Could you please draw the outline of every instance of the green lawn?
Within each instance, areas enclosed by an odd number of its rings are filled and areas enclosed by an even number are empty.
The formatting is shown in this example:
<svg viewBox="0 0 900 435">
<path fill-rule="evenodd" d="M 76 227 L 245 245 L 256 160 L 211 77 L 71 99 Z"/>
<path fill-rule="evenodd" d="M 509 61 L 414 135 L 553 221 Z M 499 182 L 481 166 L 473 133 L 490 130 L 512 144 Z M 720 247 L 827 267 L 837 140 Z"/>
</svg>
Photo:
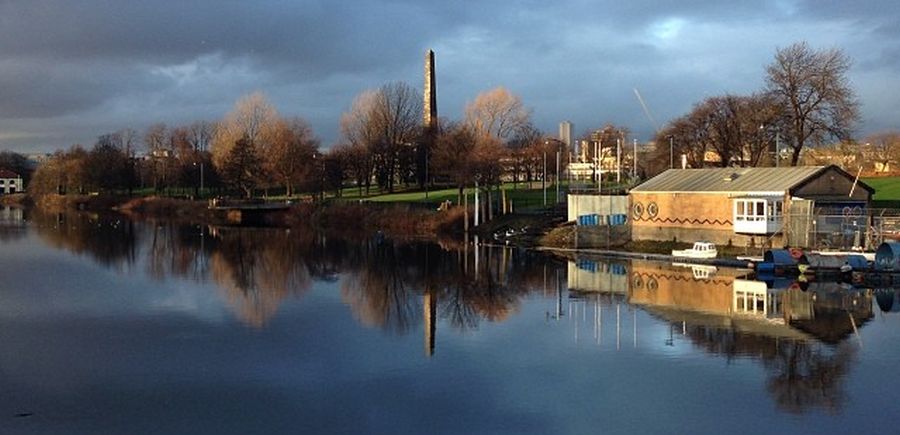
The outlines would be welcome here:
<svg viewBox="0 0 900 435">
<path fill-rule="evenodd" d="M 875 195 L 873 199 L 879 201 L 896 201 L 900 200 L 900 177 L 880 177 L 876 178 L 864 178 L 861 180 L 876 190 Z"/>
<path fill-rule="evenodd" d="M 448 200 L 457 203 L 457 189 L 453 188 L 442 189 L 429 191 L 427 200 L 424 191 L 408 191 L 368 196 L 365 200 L 375 202 L 405 202 L 438 204 L 443 201 Z M 512 183 L 507 183 L 503 187 L 506 191 L 507 197 L 512 200 L 514 209 L 533 208 L 544 206 L 544 195 L 539 183 L 534 183 L 535 189 L 527 189 L 528 185 L 524 183 L 519 183 L 514 187 Z M 548 185 L 547 190 L 547 205 L 552 205 L 556 199 L 556 187 Z M 469 188 L 465 190 L 469 197 L 469 202 L 472 203 L 474 194 L 474 188 Z M 347 196 L 348 191 L 345 192 L 344 200 L 360 199 L 358 196 Z"/>
</svg>

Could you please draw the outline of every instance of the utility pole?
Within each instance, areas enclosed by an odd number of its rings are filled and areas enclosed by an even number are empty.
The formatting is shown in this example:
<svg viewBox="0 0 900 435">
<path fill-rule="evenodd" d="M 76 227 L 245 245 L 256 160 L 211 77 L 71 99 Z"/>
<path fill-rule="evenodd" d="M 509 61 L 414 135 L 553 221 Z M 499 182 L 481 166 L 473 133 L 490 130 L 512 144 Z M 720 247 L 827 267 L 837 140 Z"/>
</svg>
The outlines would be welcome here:
<svg viewBox="0 0 900 435">
<path fill-rule="evenodd" d="M 636 177 L 636 171 L 638 162 L 637 149 L 637 139 L 633 137 L 633 156 L 632 175 L 632 179 L 633 181 Z"/>
</svg>

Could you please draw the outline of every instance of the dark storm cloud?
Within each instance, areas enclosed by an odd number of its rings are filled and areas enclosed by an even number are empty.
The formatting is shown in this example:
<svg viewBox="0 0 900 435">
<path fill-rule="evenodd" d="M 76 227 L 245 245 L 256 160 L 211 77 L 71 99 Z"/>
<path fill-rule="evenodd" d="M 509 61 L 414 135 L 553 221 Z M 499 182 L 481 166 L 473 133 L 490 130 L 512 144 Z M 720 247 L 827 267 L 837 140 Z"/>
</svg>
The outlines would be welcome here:
<svg viewBox="0 0 900 435">
<path fill-rule="evenodd" d="M 488 0 L 479 2 L 389 0 L 377 2 L 321 1 L 72 1 L 21 0 L 0 3 L 0 148 L 51 149 L 77 142 L 89 142 L 99 134 L 125 127 L 141 129 L 155 122 L 179 123 L 221 117 L 240 95 L 259 89 L 267 93 L 283 114 L 307 117 L 327 145 L 337 140 L 337 120 L 358 92 L 398 79 L 420 87 L 423 50 L 432 47 L 438 50 L 438 79 L 441 116 L 460 118 L 464 103 L 490 87 L 503 85 L 524 98 L 540 128 L 553 133 L 559 120 L 571 119 L 579 130 L 608 121 L 629 124 L 641 139 L 648 139 L 653 128 L 638 107 L 632 89 L 640 88 L 660 124 L 682 113 L 703 97 L 727 92 L 746 93 L 762 87 L 764 68 L 777 48 L 805 39 L 815 46 L 844 48 L 860 68 L 897 72 L 898 8 L 893 1 L 859 2 L 784 0 L 737 2 L 691 0 L 675 2 L 570 0 L 565 2 Z M 876 113 L 864 116 L 878 126 L 888 123 Z"/>
</svg>

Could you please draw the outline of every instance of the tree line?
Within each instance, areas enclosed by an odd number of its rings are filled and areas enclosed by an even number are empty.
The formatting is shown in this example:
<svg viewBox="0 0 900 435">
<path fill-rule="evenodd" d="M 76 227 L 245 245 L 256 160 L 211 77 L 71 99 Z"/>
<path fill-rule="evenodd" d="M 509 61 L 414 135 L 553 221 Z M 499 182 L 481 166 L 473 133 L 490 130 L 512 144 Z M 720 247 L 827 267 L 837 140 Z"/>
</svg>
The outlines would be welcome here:
<svg viewBox="0 0 900 435">
<path fill-rule="evenodd" d="M 306 120 L 282 116 L 261 92 L 241 97 L 227 115 L 217 122 L 200 121 L 173 127 L 160 123 L 149 126 L 142 134 L 130 128 L 103 135 L 89 148 L 79 144 L 57 152 L 38 168 L 28 186 L 32 194 L 97 192 L 131 194 L 137 190 L 166 194 L 174 191 L 198 195 L 202 184 L 206 191 L 250 197 L 275 193 L 291 196 L 330 192 L 339 197 L 345 187 L 355 186 L 368 194 L 373 187 L 390 192 L 401 186 L 408 188 L 436 185 L 464 187 L 478 182 L 487 189 L 498 184 L 503 174 L 510 173 L 515 181 L 534 181 L 539 178 L 542 154 L 561 149 L 559 141 L 545 137 L 533 124 L 520 98 L 501 87 L 482 93 L 466 107 L 464 121 L 439 120 L 438 128 L 429 129 L 422 125 L 422 98 L 416 88 L 398 81 L 359 94 L 340 120 L 341 142 L 324 151 Z"/>
<path fill-rule="evenodd" d="M 777 50 L 773 62 L 766 66 L 765 88 L 749 95 L 728 94 L 708 97 L 696 104 L 690 112 L 672 121 L 655 136 L 656 146 L 650 162 L 655 173 L 671 166 L 680 167 L 681 162 L 673 162 L 675 156 L 683 157 L 689 167 L 718 166 L 763 166 L 786 165 L 795 166 L 801 163 L 801 153 L 807 149 L 825 146 L 835 142 L 852 143 L 854 130 L 859 118 L 859 103 L 847 77 L 852 61 L 842 50 L 836 48 L 819 50 L 813 49 L 804 41 Z"/>
<path fill-rule="evenodd" d="M 552 166 L 558 150 L 565 166 L 573 149 L 537 129 L 520 97 L 501 87 L 483 92 L 466 105 L 461 120 L 440 119 L 436 126 L 423 126 L 423 99 L 417 88 L 396 81 L 358 94 L 340 120 L 340 141 L 324 151 L 305 119 L 282 116 L 261 92 L 241 97 L 227 115 L 217 122 L 200 121 L 178 126 L 152 125 L 141 134 L 129 128 L 101 136 L 91 148 L 77 145 L 55 154 L 35 172 L 29 188 L 34 193 L 132 192 L 137 189 L 164 192 L 174 189 L 199 194 L 200 187 L 242 196 L 317 194 L 329 191 L 338 196 L 350 185 L 368 194 L 373 187 L 389 192 L 401 187 L 455 186 L 461 195 L 465 187 L 477 185 L 489 195 L 502 181 L 531 182 L 545 178 L 545 161 L 549 155 Z M 643 179 L 684 161 L 689 167 L 798 165 L 803 150 L 813 147 L 819 149 L 833 141 L 883 167 L 900 165 L 900 132 L 884 132 L 871 136 L 863 147 L 852 140 L 860 106 L 846 76 L 852 62 L 840 49 L 816 50 L 803 42 L 778 50 L 766 70 L 766 88 L 749 95 L 729 94 L 709 97 L 696 104 L 690 112 L 668 123 L 654 138 L 655 146 L 636 156 L 626 143 L 629 128 L 610 124 L 582 135 L 587 147 L 576 157 L 607 162 L 619 146 L 623 164 Z"/>
</svg>

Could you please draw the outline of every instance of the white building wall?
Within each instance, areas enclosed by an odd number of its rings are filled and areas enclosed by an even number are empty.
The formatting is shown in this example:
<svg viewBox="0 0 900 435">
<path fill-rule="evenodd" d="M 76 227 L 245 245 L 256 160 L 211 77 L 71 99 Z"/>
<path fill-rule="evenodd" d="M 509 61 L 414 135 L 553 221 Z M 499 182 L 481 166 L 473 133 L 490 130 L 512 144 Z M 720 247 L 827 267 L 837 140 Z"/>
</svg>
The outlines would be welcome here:
<svg viewBox="0 0 900 435">
<path fill-rule="evenodd" d="M 13 193 L 19 193 L 24 191 L 23 182 L 21 178 L 7 178 L 5 179 L 0 179 L 0 193 L 6 194 Z"/>
<path fill-rule="evenodd" d="M 603 216 L 619 214 L 629 215 L 629 197 L 624 195 L 583 195 L 567 194 L 568 202 L 567 221 L 575 221 L 579 216 L 591 214 L 597 214 Z"/>
</svg>

